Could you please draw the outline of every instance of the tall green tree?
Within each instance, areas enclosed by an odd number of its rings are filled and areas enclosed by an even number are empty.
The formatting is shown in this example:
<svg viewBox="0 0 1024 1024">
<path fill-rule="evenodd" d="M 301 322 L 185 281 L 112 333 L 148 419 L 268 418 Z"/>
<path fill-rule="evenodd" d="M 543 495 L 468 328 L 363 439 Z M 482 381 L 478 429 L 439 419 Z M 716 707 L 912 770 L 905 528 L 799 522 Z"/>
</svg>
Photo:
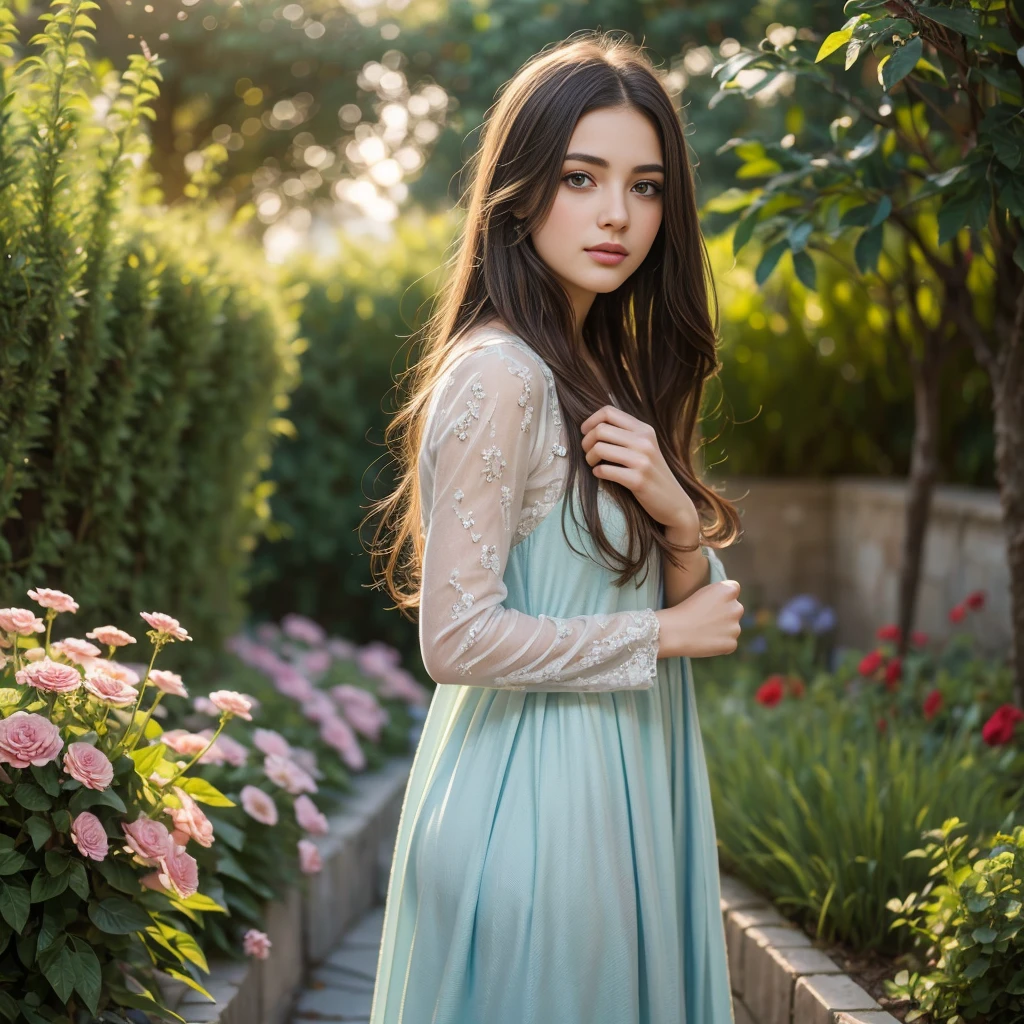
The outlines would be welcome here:
<svg viewBox="0 0 1024 1024">
<path fill-rule="evenodd" d="M 737 177 L 761 181 L 730 195 L 736 251 L 755 238 L 764 246 L 756 277 L 763 283 L 787 253 L 798 276 L 812 289 L 816 282 L 816 259 L 840 259 L 853 278 L 887 307 L 890 339 L 903 350 L 914 377 L 917 420 L 900 594 L 900 620 L 905 642 L 913 622 L 925 527 L 937 472 L 938 398 L 943 365 L 957 346 L 968 345 L 991 381 L 998 478 L 1011 580 L 1013 652 L 1018 700 L 1024 702 L 1024 239 L 1024 48 L 1021 0 L 980 0 L 921 3 L 910 0 L 851 0 L 844 8 L 849 20 L 824 38 L 804 29 L 783 44 L 764 40 L 757 50 L 743 49 L 716 70 L 721 96 L 752 96 L 782 74 L 842 103 L 842 114 L 822 124 L 811 115 L 803 132 L 778 141 L 739 138 L 726 145 L 743 161 Z"/>
</svg>

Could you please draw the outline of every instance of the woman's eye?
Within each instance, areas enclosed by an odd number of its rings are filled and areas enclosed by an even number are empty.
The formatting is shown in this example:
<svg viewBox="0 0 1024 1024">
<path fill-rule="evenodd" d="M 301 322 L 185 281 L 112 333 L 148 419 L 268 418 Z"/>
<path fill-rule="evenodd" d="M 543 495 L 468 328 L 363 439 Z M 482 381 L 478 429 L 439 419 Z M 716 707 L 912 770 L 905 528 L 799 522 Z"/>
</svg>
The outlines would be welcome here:
<svg viewBox="0 0 1024 1024">
<path fill-rule="evenodd" d="M 571 179 L 578 179 L 582 178 L 585 183 L 589 176 L 582 172 L 571 172 L 562 180 L 568 181 Z M 580 185 L 575 185 L 572 187 L 583 187 Z"/>
<path fill-rule="evenodd" d="M 646 186 L 646 191 L 640 194 L 646 196 L 653 196 L 659 194 L 662 188 L 652 181 L 645 181 L 638 183 L 638 186 Z"/>
</svg>

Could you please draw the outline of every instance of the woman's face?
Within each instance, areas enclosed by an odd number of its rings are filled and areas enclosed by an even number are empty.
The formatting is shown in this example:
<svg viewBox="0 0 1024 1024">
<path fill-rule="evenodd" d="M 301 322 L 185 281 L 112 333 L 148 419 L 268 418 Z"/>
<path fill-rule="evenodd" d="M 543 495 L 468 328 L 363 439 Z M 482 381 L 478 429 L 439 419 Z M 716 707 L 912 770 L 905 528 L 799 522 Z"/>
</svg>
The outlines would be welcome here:
<svg viewBox="0 0 1024 1024">
<path fill-rule="evenodd" d="M 614 291 L 634 272 L 647 255 L 659 229 L 663 214 L 662 190 L 664 186 L 663 155 L 657 131 L 644 115 L 631 107 L 596 109 L 580 118 L 570 140 L 553 204 L 543 224 L 531 236 L 537 253 L 565 288 L 574 305 L 578 333 L 596 294 Z M 616 257 L 590 251 L 604 243 L 618 244 L 625 249 L 625 256 Z"/>
</svg>

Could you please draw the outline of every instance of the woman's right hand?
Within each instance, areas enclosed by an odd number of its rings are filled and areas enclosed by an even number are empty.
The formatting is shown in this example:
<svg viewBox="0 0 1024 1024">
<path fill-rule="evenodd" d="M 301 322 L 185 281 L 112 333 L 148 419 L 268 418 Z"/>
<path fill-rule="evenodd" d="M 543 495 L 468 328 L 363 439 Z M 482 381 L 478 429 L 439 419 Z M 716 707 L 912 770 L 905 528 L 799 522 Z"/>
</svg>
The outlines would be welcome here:
<svg viewBox="0 0 1024 1024">
<path fill-rule="evenodd" d="M 744 609 L 738 600 L 740 585 L 736 580 L 722 580 L 703 586 L 677 605 L 656 611 L 660 624 L 658 657 L 682 656 L 696 658 L 728 654 L 735 652 L 741 629 L 740 622 Z"/>
</svg>

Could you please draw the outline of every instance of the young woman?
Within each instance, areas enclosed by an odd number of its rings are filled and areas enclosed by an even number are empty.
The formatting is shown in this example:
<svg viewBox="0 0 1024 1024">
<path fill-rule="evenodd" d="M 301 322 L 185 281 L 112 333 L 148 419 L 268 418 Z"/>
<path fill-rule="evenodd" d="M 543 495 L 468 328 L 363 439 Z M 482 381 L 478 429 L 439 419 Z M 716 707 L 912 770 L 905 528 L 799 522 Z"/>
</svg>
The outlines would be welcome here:
<svg viewBox="0 0 1024 1024">
<path fill-rule="evenodd" d="M 437 686 L 411 769 L 390 877 L 370 1024 L 727 1024 L 732 1020 L 721 914 L 714 828 L 688 658 L 732 652 L 743 608 L 710 543 L 727 546 L 739 532 L 736 508 L 698 480 L 690 457 L 704 381 L 717 370 L 708 271 L 683 135 L 674 106 L 640 47 L 588 32 L 535 57 L 505 87 L 484 128 L 459 252 L 415 369 L 411 396 L 388 432 L 400 436 L 401 484 L 385 503 L 375 551 L 381 577 L 400 608 L 418 607 L 422 657 Z"/>
</svg>

